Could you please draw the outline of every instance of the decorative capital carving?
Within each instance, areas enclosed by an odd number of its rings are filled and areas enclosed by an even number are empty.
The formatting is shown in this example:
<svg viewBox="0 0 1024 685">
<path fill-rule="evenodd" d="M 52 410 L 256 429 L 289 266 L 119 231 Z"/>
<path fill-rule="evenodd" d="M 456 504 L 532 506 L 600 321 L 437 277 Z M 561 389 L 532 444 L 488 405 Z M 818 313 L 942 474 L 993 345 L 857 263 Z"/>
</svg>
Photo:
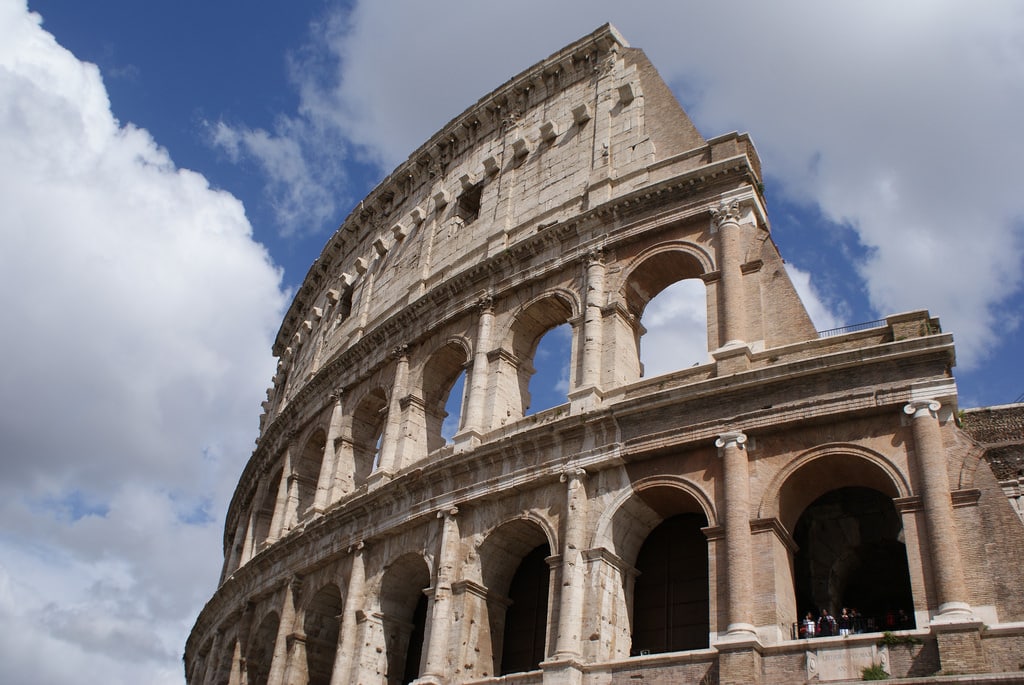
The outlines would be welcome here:
<svg viewBox="0 0 1024 685">
<path fill-rule="evenodd" d="M 476 303 L 477 308 L 482 312 L 493 312 L 494 304 L 494 298 L 489 292 L 479 298 Z"/>
<path fill-rule="evenodd" d="M 459 508 L 454 506 L 447 509 L 443 509 L 438 511 L 435 517 L 439 519 L 448 518 L 452 518 L 459 514 Z"/>
<path fill-rule="evenodd" d="M 584 468 L 574 467 L 565 470 L 560 476 L 560 482 L 564 483 L 568 482 L 571 484 L 575 481 L 581 480 L 587 477 L 587 473 Z"/>
<path fill-rule="evenodd" d="M 348 547 L 348 553 L 353 554 L 358 554 L 362 552 L 365 546 L 364 540 L 359 540 Z"/>
<path fill-rule="evenodd" d="M 391 356 L 396 360 L 407 359 L 409 350 L 409 346 L 406 344 L 401 344 L 393 348 L 391 352 Z"/>
<path fill-rule="evenodd" d="M 730 431 L 722 434 L 716 439 L 715 444 L 719 449 L 723 449 L 728 448 L 731 444 L 741 449 L 747 440 L 747 436 L 743 432 L 737 431 Z"/>
<path fill-rule="evenodd" d="M 719 227 L 728 222 L 738 223 L 741 215 L 740 210 L 740 204 L 739 200 L 733 200 L 731 201 L 722 201 L 718 207 L 710 209 L 715 226 Z"/>
<path fill-rule="evenodd" d="M 604 259 L 604 252 L 602 248 L 589 249 L 582 255 L 582 259 L 585 265 L 589 267 L 589 266 L 603 263 Z"/>
<path fill-rule="evenodd" d="M 904 413 L 916 419 L 927 416 L 936 419 L 937 413 L 941 406 L 941 403 L 932 399 L 920 399 L 918 400 L 912 400 L 907 404 L 903 408 Z"/>
<path fill-rule="evenodd" d="M 341 401 L 344 395 L 344 390 L 342 387 L 338 387 L 331 390 L 328 396 L 331 401 L 337 403 Z"/>
</svg>

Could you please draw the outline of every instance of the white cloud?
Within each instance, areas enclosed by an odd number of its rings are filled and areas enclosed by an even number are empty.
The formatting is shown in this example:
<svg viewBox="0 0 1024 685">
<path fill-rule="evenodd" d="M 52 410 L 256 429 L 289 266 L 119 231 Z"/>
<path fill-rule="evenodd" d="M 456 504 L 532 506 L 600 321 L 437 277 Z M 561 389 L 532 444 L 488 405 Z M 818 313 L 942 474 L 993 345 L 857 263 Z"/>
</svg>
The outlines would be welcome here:
<svg viewBox="0 0 1024 685">
<path fill-rule="evenodd" d="M 62 49 L 20 2 L 0 2 L 0 265 L 0 307 L 6 319 L 0 375 L 0 445 L 4 476 L 0 483 L 0 658 L 9 682 L 64 683 L 88 673 L 108 683 L 181 682 L 180 652 L 193 619 L 216 582 L 220 561 L 221 514 L 251 448 L 264 387 L 274 368 L 268 349 L 285 305 L 279 275 L 263 247 L 254 242 L 242 205 L 230 195 L 212 190 L 203 176 L 178 168 L 145 131 L 115 121 L 98 70 Z"/>
<path fill-rule="evenodd" d="M 850 277 L 861 276 L 875 316 L 927 307 L 957 334 L 961 368 L 975 367 L 999 341 L 1001 330 L 1019 319 L 1024 229 L 1024 196 L 1016 189 L 1017 163 L 1024 153 L 1016 119 L 1024 104 L 1020 75 L 1024 69 L 1024 8 L 1009 0 L 987 4 L 984 12 L 957 2 L 867 3 L 786 2 L 753 4 L 586 1 L 555 4 L 524 0 L 514 13 L 487 3 L 439 2 L 359 3 L 350 13 L 323 20 L 298 74 L 303 127 L 339 134 L 386 173 L 452 117 L 515 73 L 609 20 L 635 45 L 644 48 L 707 136 L 735 129 L 750 131 L 758 144 L 773 191 L 817 206 L 825 217 L 854 231 L 867 253 L 851 265 Z M 852 309 L 846 303 L 835 302 L 837 312 Z"/>
</svg>

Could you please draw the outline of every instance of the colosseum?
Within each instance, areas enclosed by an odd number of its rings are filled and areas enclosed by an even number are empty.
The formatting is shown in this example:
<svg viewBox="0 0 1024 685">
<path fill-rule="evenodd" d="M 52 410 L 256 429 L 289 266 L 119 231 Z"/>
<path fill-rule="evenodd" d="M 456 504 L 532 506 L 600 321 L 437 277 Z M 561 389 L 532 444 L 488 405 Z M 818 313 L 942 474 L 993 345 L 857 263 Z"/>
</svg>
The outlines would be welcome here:
<svg viewBox="0 0 1024 685">
<path fill-rule="evenodd" d="M 1024 528 L 1019 514 L 1022 405 L 965 412 L 958 409 L 953 339 L 928 312 L 915 311 L 824 333 L 816 331 L 785 270 L 766 213 L 759 157 L 746 133 L 703 138 L 643 53 L 606 25 L 509 80 L 447 124 L 358 204 L 314 261 L 279 330 L 273 351 L 279 362 L 260 422 L 260 435 L 227 511 L 221 583 L 196 620 L 185 650 L 185 677 L 193 685 L 753 683 L 826 682 L 886 674 L 915 682 L 1024 683 Z M 667 287 L 690 278 L 705 295 L 707 352 L 700 364 L 646 377 L 640 355 L 645 307 Z M 530 383 L 540 337 L 563 324 L 571 330 L 568 391 L 562 404 L 531 413 Z"/>
</svg>

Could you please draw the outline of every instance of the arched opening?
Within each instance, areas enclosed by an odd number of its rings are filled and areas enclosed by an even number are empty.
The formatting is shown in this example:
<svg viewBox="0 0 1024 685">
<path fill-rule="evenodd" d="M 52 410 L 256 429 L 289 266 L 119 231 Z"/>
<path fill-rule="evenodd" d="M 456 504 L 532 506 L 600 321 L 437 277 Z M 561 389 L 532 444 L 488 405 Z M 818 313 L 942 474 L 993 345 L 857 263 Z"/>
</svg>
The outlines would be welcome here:
<svg viewBox="0 0 1024 685">
<path fill-rule="evenodd" d="M 258 546 L 269 539 L 279 490 L 282 477 L 283 469 L 278 469 L 271 477 L 261 501 L 256 515 L 252 541 L 254 548 L 258 548 Z"/>
<path fill-rule="evenodd" d="M 535 523 L 522 518 L 500 525 L 487 539 L 480 550 L 482 580 L 488 591 L 485 608 L 491 634 L 490 647 L 492 651 L 493 669 L 480 675 L 499 675 L 536 670 L 547 655 L 550 619 L 550 568 L 546 560 L 550 555 L 550 547 L 546 533 Z"/>
<path fill-rule="evenodd" d="M 406 554 L 389 566 L 382 579 L 380 598 L 388 670 L 387 681 L 389 685 L 401 685 L 416 679 L 419 675 L 421 665 L 426 621 L 427 601 L 424 591 L 430 584 L 430 575 L 426 563 L 420 555 Z"/>
<path fill-rule="evenodd" d="M 271 612 L 263 618 L 254 634 L 250 637 L 249 646 L 246 662 L 247 685 L 267 685 L 274 654 L 274 649 L 279 626 L 279 617 L 275 612 Z"/>
<path fill-rule="evenodd" d="M 441 427 L 441 436 L 446 444 L 452 442 L 454 436 L 462 426 L 462 418 L 464 411 L 466 395 L 465 388 L 468 373 L 464 369 L 459 374 L 450 389 L 444 407 L 445 415 Z"/>
<path fill-rule="evenodd" d="M 503 408 L 496 408 L 500 420 L 520 418 L 528 413 L 534 413 L 566 402 L 567 393 L 573 381 L 572 368 L 572 330 L 568 323 L 574 314 L 571 303 L 561 294 L 552 294 L 534 302 L 518 313 L 510 331 L 510 336 L 503 344 L 503 354 L 497 358 L 498 367 L 495 371 L 501 388 L 498 394 L 507 398 L 508 405 Z M 536 373 L 537 383 L 530 384 Z"/>
<path fill-rule="evenodd" d="M 641 322 L 644 330 L 639 343 L 643 377 L 652 377 L 708 362 L 706 286 L 700 279 L 691 278 L 675 282 L 660 292 L 646 305 Z"/>
<path fill-rule="evenodd" d="M 566 323 L 550 329 L 538 340 L 533 357 L 533 371 L 530 378 L 528 388 L 528 404 L 525 413 L 529 415 L 566 403 L 570 386 L 570 377 L 572 337 L 572 327 Z"/>
<path fill-rule="evenodd" d="M 546 560 L 550 555 L 550 547 L 545 543 L 535 548 L 524 557 L 511 581 L 508 593 L 510 605 L 506 611 L 500 675 L 537 670 L 545 657 L 549 592 L 549 568 Z"/>
<path fill-rule="evenodd" d="M 309 508 L 313 506 L 326 443 L 326 436 L 323 430 L 317 430 L 307 441 L 294 466 L 294 471 L 297 482 L 298 501 L 296 513 L 298 520 L 302 520 Z"/>
<path fill-rule="evenodd" d="M 305 636 L 306 664 L 308 677 L 306 685 L 330 685 L 337 650 L 339 631 L 339 619 L 342 609 L 341 595 L 337 587 L 332 584 L 321 589 L 313 597 L 305 611 L 303 626 Z"/>
<path fill-rule="evenodd" d="M 659 251 L 645 258 L 631 270 L 621 293 L 629 312 L 634 316 L 633 332 L 640 375 L 650 377 L 706 362 L 709 336 L 707 295 L 706 288 L 701 278 L 705 270 L 699 259 L 693 253 L 676 248 Z"/>
<path fill-rule="evenodd" d="M 869 487 L 851 486 L 832 490 L 814 500 L 804 511 L 796 523 L 793 536 L 798 548 L 793 565 L 796 602 L 801 616 L 809 612 L 816 617 L 824 609 L 838 619 L 844 608 L 854 617 L 849 627 L 853 632 L 914 628 L 913 598 L 901 520 L 890 496 Z"/>
<path fill-rule="evenodd" d="M 465 367 L 469 360 L 467 350 L 457 342 L 450 341 L 434 353 L 424 367 L 422 386 L 426 426 L 427 449 L 428 453 L 443 446 L 458 431 L 462 413 Z"/>
<path fill-rule="evenodd" d="M 634 588 L 631 655 L 660 653 L 707 648 L 709 643 L 710 615 L 707 540 L 702 530 L 708 523 L 703 513 L 690 512 L 670 516 L 650 532 L 640 549 L 635 566 L 639 573 Z"/>
<path fill-rule="evenodd" d="M 358 405 L 352 416 L 353 483 L 356 487 L 365 482 L 377 463 L 387 413 L 388 399 L 383 389 L 377 388 L 366 395 Z"/>
<path fill-rule="evenodd" d="M 235 654 L 239 647 L 238 639 L 233 639 L 221 647 L 219 655 L 213 655 L 216 661 L 210 665 L 215 668 L 211 682 L 217 684 L 230 682 L 233 663 L 238 655 Z"/>
</svg>

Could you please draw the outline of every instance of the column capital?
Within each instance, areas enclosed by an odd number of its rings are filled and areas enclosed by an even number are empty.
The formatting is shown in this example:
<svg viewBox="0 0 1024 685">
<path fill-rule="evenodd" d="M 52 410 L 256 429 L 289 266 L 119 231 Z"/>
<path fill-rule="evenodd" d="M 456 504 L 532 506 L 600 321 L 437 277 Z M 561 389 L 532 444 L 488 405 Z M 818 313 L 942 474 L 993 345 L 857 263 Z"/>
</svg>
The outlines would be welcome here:
<svg viewBox="0 0 1024 685">
<path fill-rule="evenodd" d="M 407 344 L 401 344 L 394 347 L 391 352 L 392 357 L 397 360 L 408 359 L 409 345 Z"/>
<path fill-rule="evenodd" d="M 567 469 L 560 475 L 560 482 L 566 483 L 567 482 L 578 481 L 586 478 L 588 475 L 584 468 L 576 467 Z"/>
<path fill-rule="evenodd" d="M 603 264 L 604 258 L 604 251 L 601 247 L 587 250 L 582 254 L 581 259 L 586 266 Z"/>
<path fill-rule="evenodd" d="M 338 387 L 331 390 L 330 391 L 328 396 L 329 400 L 336 403 L 340 402 L 343 398 L 345 392 L 343 387 Z"/>
<path fill-rule="evenodd" d="M 363 540 L 359 540 L 351 544 L 348 548 L 348 553 L 353 554 L 361 554 L 365 547 L 365 544 Z"/>
<path fill-rule="evenodd" d="M 721 449 L 727 448 L 731 445 L 741 448 L 747 441 L 747 435 L 740 431 L 731 431 L 720 434 L 715 442 L 715 446 Z"/>
<path fill-rule="evenodd" d="M 739 223 L 741 215 L 739 200 L 723 200 L 718 206 L 710 209 L 713 220 L 716 227 L 720 227 L 726 223 Z"/>
<path fill-rule="evenodd" d="M 443 519 L 453 518 L 459 514 L 459 510 L 458 507 L 453 506 L 449 508 L 444 508 L 438 511 L 437 510 L 436 518 L 440 519 L 445 518 Z"/>
<path fill-rule="evenodd" d="M 916 400 L 912 400 L 906 404 L 903 408 L 904 413 L 915 418 L 921 418 L 927 416 L 931 418 L 936 418 L 937 413 L 941 406 L 941 403 L 933 399 L 920 399 Z"/>
<path fill-rule="evenodd" d="M 486 293 L 477 300 L 476 307 L 482 312 L 493 313 L 494 303 L 494 296 L 490 293 Z"/>
</svg>

